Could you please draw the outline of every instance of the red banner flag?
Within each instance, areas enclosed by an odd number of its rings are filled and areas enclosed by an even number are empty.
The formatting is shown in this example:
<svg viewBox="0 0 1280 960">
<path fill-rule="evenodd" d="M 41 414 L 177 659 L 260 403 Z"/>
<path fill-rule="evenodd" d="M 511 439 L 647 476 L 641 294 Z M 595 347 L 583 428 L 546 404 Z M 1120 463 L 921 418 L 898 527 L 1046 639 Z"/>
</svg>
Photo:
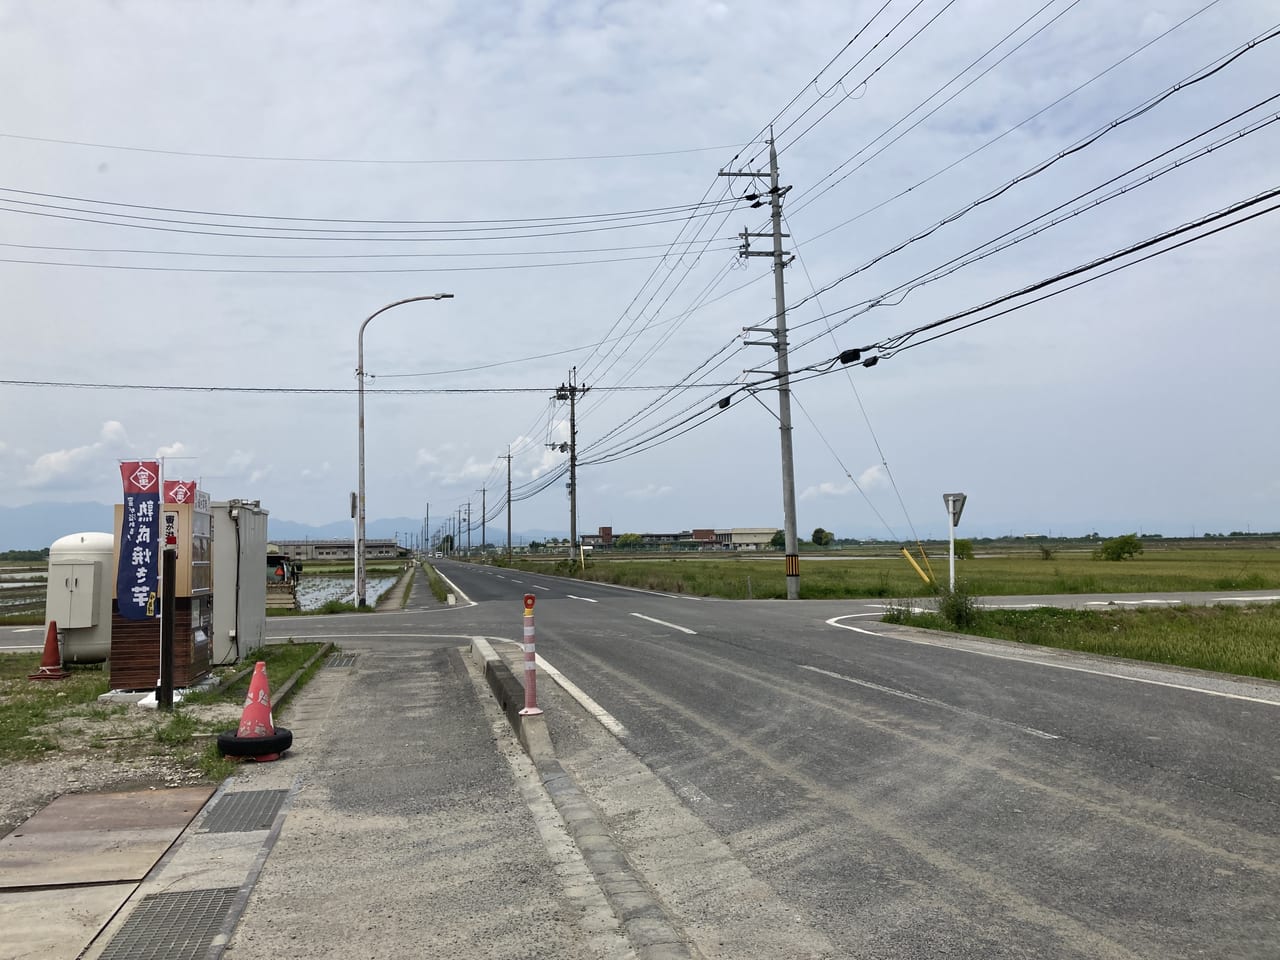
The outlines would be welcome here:
<svg viewBox="0 0 1280 960">
<path fill-rule="evenodd" d="M 197 485 L 195 481 L 177 481 L 165 480 L 164 485 L 164 491 L 163 502 L 167 504 L 172 503 L 192 503 L 195 499 Z"/>
</svg>

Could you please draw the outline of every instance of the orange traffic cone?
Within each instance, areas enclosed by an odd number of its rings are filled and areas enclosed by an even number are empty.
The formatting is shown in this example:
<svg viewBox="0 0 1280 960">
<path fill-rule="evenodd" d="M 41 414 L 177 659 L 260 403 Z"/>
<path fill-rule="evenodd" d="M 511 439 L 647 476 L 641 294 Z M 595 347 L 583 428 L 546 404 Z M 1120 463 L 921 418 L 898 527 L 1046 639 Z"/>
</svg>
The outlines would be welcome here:
<svg viewBox="0 0 1280 960">
<path fill-rule="evenodd" d="M 58 640 L 56 622 L 50 620 L 47 629 L 46 639 L 39 672 L 29 675 L 29 680 L 60 680 L 65 679 L 71 675 L 62 668 L 62 660 Z"/>
<path fill-rule="evenodd" d="M 268 679 L 264 662 L 258 661 L 255 667 L 237 731 L 219 735 L 218 744 L 223 756 L 254 759 L 261 762 L 275 760 L 292 745 L 292 732 L 282 727 L 277 728 L 273 723 Z"/>
</svg>

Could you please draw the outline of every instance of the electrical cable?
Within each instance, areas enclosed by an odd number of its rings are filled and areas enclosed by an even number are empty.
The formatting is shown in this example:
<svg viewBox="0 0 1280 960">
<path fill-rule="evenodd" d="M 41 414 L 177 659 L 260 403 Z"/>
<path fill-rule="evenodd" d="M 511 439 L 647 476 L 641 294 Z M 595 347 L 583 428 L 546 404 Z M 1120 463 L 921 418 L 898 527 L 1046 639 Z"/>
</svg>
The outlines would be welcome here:
<svg viewBox="0 0 1280 960">
<path fill-rule="evenodd" d="M 483 158 L 397 159 L 329 158 L 323 157 L 254 155 L 174 150 L 7 133 L 0 133 L 0 138 L 33 142 L 192 158 L 268 162 L 385 165 L 452 165 L 567 162 L 624 159 L 644 159 L 730 149 L 734 144 L 703 147 L 633 153 L 531 157 Z"/>
<path fill-rule="evenodd" d="M 888 297 L 902 293 L 895 305 L 916 289 L 944 278 L 968 266 L 994 255 L 1150 183 L 1226 146 L 1230 146 L 1280 120 L 1280 113 L 1258 120 L 1188 153 L 1151 172 L 1141 175 L 1103 195 L 1073 208 L 1061 216 L 1033 226 L 1068 205 L 1099 190 L 1221 127 L 1279 98 L 1280 94 L 1276 94 L 1113 176 L 1089 189 L 974 247 L 939 266 L 869 300 L 842 309 L 854 309 L 860 315 L 884 303 Z M 824 313 L 818 317 L 795 324 L 795 330 L 826 319 L 833 314 Z M 793 346 L 789 351 L 801 349 L 819 338 L 821 333 Z M 856 274 L 878 261 L 871 261 L 857 269 Z"/>
<path fill-rule="evenodd" d="M 1206 4 L 1185 18 L 1141 45 L 1106 68 L 1065 93 L 1053 101 L 957 159 L 894 195 L 865 210 L 851 218 L 811 238 L 810 243 L 840 228 L 856 221 L 903 197 L 967 161 L 1009 135 L 1015 132 L 1102 78 L 1221 2 L 1223 0 L 1210 0 Z M 833 171 L 794 197 L 792 212 L 798 213 L 846 178 L 844 177 L 823 189 L 813 197 L 809 196 L 818 185 L 837 171 Z"/>
<path fill-rule="evenodd" d="M 1280 35 L 1280 28 L 1273 28 L 1226 55 L 1195 71 L 1176 83 L 1128 110 L 1056 154 L 1039 162 L 1000 186 L 992 189 L 975 200 L 953 212 L 899 246 L 883 253 L 865 265 L 845 274 L 797 302 L 793 307 L 798 308 L 819 293 L 825 293 L 854 276 L 870 265 L 960 219 L 975 209 L 998 198 L 1015 186 L 1043 173 L 1062 160 L 1089 147 L 1119 127 L 1143 115 L 1176 94 L 1210 78 L 1258 46 Z"/>
<path fill-rule="evenodd" d="M 946 0 L 944 6 L 935 13 L 902 44 L 858 84 L 855 89 L 865 88 L 875 75 L 897 56 L 956 2 L 956 0 Z M 778 150 L 779 154 L 793 146 L 850 98 L 846 97 L 836 102 L 821 116 L 816 119 L 783 147 Z M 794 123 L 783 129 L 779 136 L 785 134 Z M 916 9 L 914 6 L 908 15 Z"/>
<path fill-rule="evenodd" d="M 831 171 L 803 192 L 807 194 L 846 166 L 925 106 L 1015 35 L 1057 0 L 1047 0 L 1047 2 L 940 87 Z M 1072 0 L 1068 5 L 972 78 L 874 153 L 855 169 L 859 169 L 881 154 L 950 103 L 1041 34 L 1078 5 L 1083 0 Z"/>
<path fill-rule="evenodd" d="M 0 192 L 40 198 L 44 200 L 62 200 L 71 202 L 154 212 L 174 213 L 213 218 L 268 220 L 290 223 L 325 223 L 455 227 L 474 225 L 475 230 L 520 228 L 522 224 L 537 227 L 565 224 L 606 222 L 647 218 L 653 216 L 693 211 L 702 206 L 716 206 L 730 201 L 722 200 L 600 213 L 550 216 L 529 218 L 455 219 L 440 220 L 287 216 L 274 214 L 250 214 L 133 203 L 27 190 L 0 186 Z M 14 202 L 103 215 L 186 223 L 191 221 L 137 216 L 106 210 L 101 211 L 7 198 Z M 244 225 L 254 229 L 269 228 Z"/>
</svg>

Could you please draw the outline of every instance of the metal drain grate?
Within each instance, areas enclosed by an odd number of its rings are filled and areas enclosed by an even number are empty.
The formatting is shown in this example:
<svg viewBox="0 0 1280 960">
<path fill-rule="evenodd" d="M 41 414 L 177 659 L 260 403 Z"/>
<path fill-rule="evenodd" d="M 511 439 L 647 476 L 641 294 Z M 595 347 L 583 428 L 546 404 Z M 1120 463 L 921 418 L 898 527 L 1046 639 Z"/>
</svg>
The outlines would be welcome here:
<svg viewBox="0 0 1280 960">
<path fill-rule="evenodd" d="M 329 656 L 325 663 L 325 667 L 353 667 L 356 659 L 356 654 L 346 653 L 336 653 Z"/>
<path fill-rule="evenodd" d="M 153 894 L 144 898 L 106 947 L 98 960 L 197 960 L 205 957 L 226 918 L 239 889 L 234 887 Z"/>
<path fill-rule="evenodd" d="M 208 833 L 227 832 L 244 832 L 269 829 L 287 795 L 288 790 L 260 790 L 225 794 L 209 813 L 200 828 L 200 832 Z"/>
</svg>

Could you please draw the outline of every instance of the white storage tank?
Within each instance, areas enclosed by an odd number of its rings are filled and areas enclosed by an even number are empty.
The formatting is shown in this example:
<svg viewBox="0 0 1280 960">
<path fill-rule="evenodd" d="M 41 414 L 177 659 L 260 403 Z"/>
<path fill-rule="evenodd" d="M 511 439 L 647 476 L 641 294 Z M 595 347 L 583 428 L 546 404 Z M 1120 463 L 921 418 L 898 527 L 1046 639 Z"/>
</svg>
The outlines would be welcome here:
<svg viewBox="0 0 1280 960">
<path fill-rule="evenodd" d="M 111 642 L 111 609 L 114 577 L 113 560 L 114 537 L 111 533 L 87 532 L 61 537 L 52 544 L 49 553 L 45 627 L 54 621 L 62 639 L 62 658 L 64 662 L 83 663 L 103 662 L 109 658 Z"/>
</svg>

